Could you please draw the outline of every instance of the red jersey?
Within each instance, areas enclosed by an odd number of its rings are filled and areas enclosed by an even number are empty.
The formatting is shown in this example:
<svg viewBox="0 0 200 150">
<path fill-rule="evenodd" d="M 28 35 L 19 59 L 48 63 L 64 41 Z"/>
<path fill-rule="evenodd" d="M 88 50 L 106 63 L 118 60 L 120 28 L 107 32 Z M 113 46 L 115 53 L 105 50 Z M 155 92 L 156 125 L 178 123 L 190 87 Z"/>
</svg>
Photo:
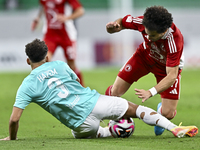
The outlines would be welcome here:
<svg viewBox="0 0 200 150">
<path fill-rule="evenodd" d="M 74 10 L 79 7 L 82 7 L 78 0 L 40 0 L 40 2 L 44 9 L 46 17 L 47 25 L 47 30 L 52 29 L 61 29 L 61 30 L 65 29 L 65 24 L 58 21 L 57 22 L 56 15 L 57 14 L 65 14 L 65 4 L 68 3 L 73 9 Z"/>
<path fill-rule="evenodd" d="M 147 39 L 148 35 L 145 32 L 145 28 L 142 24 L 143 16 L 135 17 L 130 16 L 132 15 L 128 15 L 123 18 L 122 22 L 122 26 L 128 29 L 138 30 L 142 35 L 144 39 L 144 42 L 140 45 L 138 50 L 143 50 L 145 54 L 146 53 L 147 53 L 149 58 L 144 58 L 150 61 L 155 61 L 159 64 L 163 66 L 172 67 L 179 65 L 179 66 L 182 70 L 183 64 L 183 43 L 184 45 L 183 37 L 180 31 L 175 25 L 174 22 L 172 25 L 167 31 L 163 37 L 159 40 L 154 42 Z"/>
</svg>

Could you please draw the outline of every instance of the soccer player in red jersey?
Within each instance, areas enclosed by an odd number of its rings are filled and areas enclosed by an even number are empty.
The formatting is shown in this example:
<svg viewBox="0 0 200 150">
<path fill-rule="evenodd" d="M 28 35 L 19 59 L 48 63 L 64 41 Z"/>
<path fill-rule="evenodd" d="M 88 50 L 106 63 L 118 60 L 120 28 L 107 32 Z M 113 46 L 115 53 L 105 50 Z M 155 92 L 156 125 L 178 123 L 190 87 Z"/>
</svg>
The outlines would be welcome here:
<svg viewBox="0 0 200 150">
<path fill-rule="evenodd" d="M 81 17 L 84 13 L 84 9 L 78 0 L 39 0 L 41 6 L 37 17 L 33 20 L 32 27 L 31 26 L 32 32 L 36 28 L 41 17 L 44 12 L 45 14 L 46 22 L 44 28 L 44 40 L 48 47 L 48 56 L 50 61 L 55 51 L 58 46 L 62 47 L 63 51 L 64 51 L 64 55 L 70 68 L 76 73 L 80 80 L 82 85 L 83 85 L 83 81 L 81 73 L 77 68 L 75 61 L 76 57 L 76 44 L 77 32 L 74 26 L 73 20 L 78 18 Z"/>
<path fill-rule="evenodd" d="M 161 97 L 162 102 L 158 104 L 157 111 L 168 119 L 172 119 L 176 114 L 176 109 L 178 102 L 180 94 L 180 85 L 181 73 L 183 66 L 183 46 L 184 44 L 183 37 L 180 31 L 173 22 L 173 19 L 171 13 L 169 13 L 167 9 L 161 6 L 153 6 L 147 8 L 143 16 L 135 17 L 128 15 L 123 18 L 120 18 L 113 22 L 107 23 L 106 28 L 108 33 L 114 33 L 126 29 L 138 30 L 143 35 L 144 42 L 140 44 L 136 51 L 120 70 L 116 79 L 113 85 L 109 86 L 106 91 L 106 95 L 118 96 L 122 96 L 129 88 L 132 84 L 142 77 L 149 73 L 153 73 L 157 81 L 157 84 L 149 90 L 139 89 L 135 89 L 137 95 L 144 102 L 151 97 L 159 93 Z M 155 127 L 154 130 L 156 135 L 161 135 L 164 131 L 164 129 L 159 127 Z"/>
</svg>

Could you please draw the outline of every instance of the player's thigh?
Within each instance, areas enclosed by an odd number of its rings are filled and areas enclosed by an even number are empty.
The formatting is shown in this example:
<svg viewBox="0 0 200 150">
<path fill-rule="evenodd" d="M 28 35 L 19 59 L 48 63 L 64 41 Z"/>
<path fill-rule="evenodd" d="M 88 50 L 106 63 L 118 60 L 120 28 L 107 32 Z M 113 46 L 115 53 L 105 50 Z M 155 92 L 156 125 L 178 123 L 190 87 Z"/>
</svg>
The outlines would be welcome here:
<svg viewBox="0 0 200 150">
<path fill-rule="evenodd" d="M 125 113 L 128 109 L 128 101 L 120 97 L 112 96 L 101 95 L 98 100 L 92 112 L 92 114 L 96 117 L 101 120 L 108 119 L 113 120 L 117 120 L 121 118 Z"/>
<path fill-rule="evenodd" d="M 64 54 L 67 60 L 75 60 L 76 58 L 76 42 L 74 41 L 72 41 L 71 44 L 63 42 L 61 44 L 62 49 L 63 47 L 64 53 Z"/>
<path fill-rule="evenodd" d="M 47 36 L 46 35 L 44 39 L 46 46 L 47 44 L 48 49 L 48 53 L 49 52 L 53 55 L 58 45 L 57 46 L 56 40 L 51 37 Z"/>
<path fill-rule="evenodd" d="M 76 129 L 72 130 L 72 135 L 76 138 L 95 138 L 97 134 L 97 132 L 99 128 L 100 120 L 97 118 L 91 113 L 86 119 L 83 124 L 82 124 L 78 127 Z"/>
<path fill-rule="evenodd" d="M 112 87 L 111 92 L 112 96 L 121 96 L 128 90 L 131 85 L 131 84 L 122 79 L 118 76 L 117 76 L 115 81 Z"/>
</svg>

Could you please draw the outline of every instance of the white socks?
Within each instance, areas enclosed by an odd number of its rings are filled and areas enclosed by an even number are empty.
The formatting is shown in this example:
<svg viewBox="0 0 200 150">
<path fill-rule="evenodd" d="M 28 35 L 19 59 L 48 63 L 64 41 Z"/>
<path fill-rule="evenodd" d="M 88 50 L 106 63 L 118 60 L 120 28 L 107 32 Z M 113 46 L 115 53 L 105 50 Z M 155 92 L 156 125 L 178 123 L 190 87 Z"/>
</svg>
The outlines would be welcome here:
<svg viewBox="0 0 200 150">
<path fill-rule="evenodd" d="M 178 126 L 174 124 L 166 118 L 158 113 L 152 109 L 144 106 L 139 105 L 136 111 L 136 116 L 141 119 L 147 124 L 151 125 L 158 126 L 162 127 L 168 130 L 170 130 L 175 127 Z M 144 115 L 144 116 L 142 119 L 141 116 L 142 112 Z M 154 114 L 151 114 L 152 113 Z"/>
<path fill-rule="evenodd" d="M 97 138 L 106 137 L 110 137 L 111 135 L 110 130 L 109 132 L 109 127 L 104 127 L 104 128 L 100 126 L 99 127 L 97 134 Z"/>
</svg>

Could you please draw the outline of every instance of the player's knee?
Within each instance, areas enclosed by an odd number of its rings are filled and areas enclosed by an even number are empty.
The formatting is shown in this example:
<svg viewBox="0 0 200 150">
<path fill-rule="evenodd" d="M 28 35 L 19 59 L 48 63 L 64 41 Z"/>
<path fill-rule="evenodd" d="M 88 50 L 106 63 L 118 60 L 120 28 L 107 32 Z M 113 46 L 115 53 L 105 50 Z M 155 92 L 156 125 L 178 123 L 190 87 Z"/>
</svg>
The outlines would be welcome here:
<svg viewBox="0 0 200 150">
<path fill-rule="evenodd" d="M 170 120 L 174 118 L 176 114 L 176 110 L 174 111 L 175 110 L 170 110 L 167 112 L 162 112 L 162 115 L 168 119 Z"/>
</svg>

